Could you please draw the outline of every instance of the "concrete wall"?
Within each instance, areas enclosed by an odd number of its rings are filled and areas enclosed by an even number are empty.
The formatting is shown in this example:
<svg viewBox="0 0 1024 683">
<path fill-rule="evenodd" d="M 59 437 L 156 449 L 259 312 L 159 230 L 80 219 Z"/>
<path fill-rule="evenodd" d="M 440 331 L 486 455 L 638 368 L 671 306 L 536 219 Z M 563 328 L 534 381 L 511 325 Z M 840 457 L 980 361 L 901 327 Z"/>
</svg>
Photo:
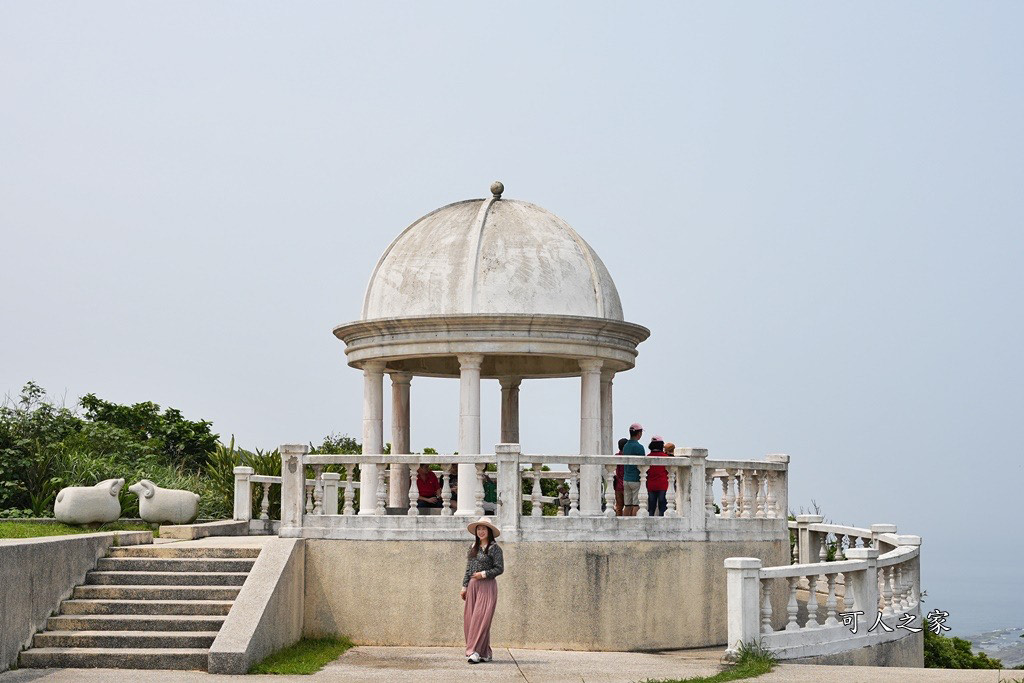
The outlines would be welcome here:
<svg viewBox="0 0 1024 683">
<path fill-rule="evenodd" d="M 152 533 L 141 532 L 112 532 L 39 538 L 0 540 L 0 671 L 6 670 L 16 663 L 19 652 L 30 644 L 33 635 L 44 627 L 47 619 L 84 579 L 87 572 L 95 567 L 98 559 L 106 555 L 108 548 L 115 545 L 132 545 L 152 543 Z"/>
<path fill-rule="evenodd" d="M 786 663 L 797 663 L 831 665 L 879 666 L 890 667 L 909 667 L 924 668 L 923 648 L 924 642 L 924 633 L 909 633 L 897 640 L 836 654 L 790 660 Z"/>
<path fill-rule="evenodd" d="M 726 604 L 725 557 L 760 557 L 767 566 L 788 563 L 787 542 L 644 542 L 524 542 L 503 544 L 506 572 L 498 579 L 499 599 L 491 639 L 502 646 L 590 650 L 649 650 L 720 645 L 726 642 Z M 463 645 L 463 603 L 459 595 L 469 541 L 355 541 L 306 539 L 304 636 L 311 637 L 330 634 L 349 635 L 357 644 L 439 646 Z"/>
<path fill-rule="evenodd" d="M 254 663 L 277 651 L 296 642 L 302 637 L 305 566 L 304 539 L 272 539 L 264 545 L 211 648 L 208 661 L 208 672 L 214 673 L 245 674 Z"/>
</svg>

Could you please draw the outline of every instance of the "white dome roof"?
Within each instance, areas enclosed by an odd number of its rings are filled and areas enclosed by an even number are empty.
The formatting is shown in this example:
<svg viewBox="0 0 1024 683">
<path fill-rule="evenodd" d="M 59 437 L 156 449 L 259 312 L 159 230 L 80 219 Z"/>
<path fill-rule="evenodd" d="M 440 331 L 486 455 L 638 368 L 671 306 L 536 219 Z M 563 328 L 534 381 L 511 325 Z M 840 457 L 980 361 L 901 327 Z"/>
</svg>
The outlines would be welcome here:
<svg viewBox="0 0 1024 683">
<path fill-rule="evenodd" d="M 566 222 L 544 209 L 526 202 L 499 198 L 503 188 L 495 182 L 493 198 L 468 200 L 444 206 L 414 222 L 394 240 L 378 261 L 368 284 L 362 311 L 362 320 L 465 314 L 532 314 L 582 316 L 623 321 L 622 307 L 614 282 L 598 255 Z"/>
</svg>

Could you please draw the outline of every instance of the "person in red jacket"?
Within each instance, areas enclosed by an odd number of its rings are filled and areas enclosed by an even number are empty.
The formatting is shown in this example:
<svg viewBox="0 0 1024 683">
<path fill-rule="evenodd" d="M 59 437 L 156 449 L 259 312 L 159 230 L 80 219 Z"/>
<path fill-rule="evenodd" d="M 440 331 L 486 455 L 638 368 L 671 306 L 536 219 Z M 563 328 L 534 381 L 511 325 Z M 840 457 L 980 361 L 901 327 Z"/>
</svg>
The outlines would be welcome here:
<svg viewBox="0 0 1024 683">
<path fill-rule="evenodd" d="M 666 494 L 668 487 L 668 475 L 666 467 L 653 465 L 648 468 L 647 480 L 648 498 L 648 511 L 650 516 L 664 516 L 667 506 Z M 664 438 L 656 435 L 652 439 L 649 445 L 648 457 L 669 457 L 664 451 Z"/>
</svg>

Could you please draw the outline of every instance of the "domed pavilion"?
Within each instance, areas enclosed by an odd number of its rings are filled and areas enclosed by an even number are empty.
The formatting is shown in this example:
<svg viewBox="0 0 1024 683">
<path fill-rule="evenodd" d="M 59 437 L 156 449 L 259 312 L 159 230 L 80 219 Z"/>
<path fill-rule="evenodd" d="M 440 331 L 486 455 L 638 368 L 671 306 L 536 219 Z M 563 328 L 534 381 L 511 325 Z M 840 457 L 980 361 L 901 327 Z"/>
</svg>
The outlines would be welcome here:
<svg viewBox="0 0 1024 683">
<path fill-rule="evenodd" d="M 503 198 L 504 186 L 495 181 L 489 198 L 460 201 L 440 208 L 416 220 L 387 247 L 374 268 L 365 293 L 360 320 L 335 327 L 334 334 L 345 342 L 348 364 L 364 372 L 363 454 L 383 453 L 383 378 L 386 373 L 392 382 L 392 454 L 410 454 L 410 387 L 413 376 L 459 378 L 460 386 L 458 450 L 463 454 L 481 453 L 480 379 L 498 379 L 501 387 L 501 442 L 519 443 L 519 388 L 524 379 L 581 377 L 580 455 L 613 454 L 612 391 L 614 374 L 634 368 L 638 345 L 650 335 L 648 328 L 624 321 L 621 301 L 610 273 L 594 249 L 565 221 L 545 209 L 525 201 Z M 580 475 L 580 512 L 586 515 L 600 512 L 600 466 L 584 465 Z M 409 476 L 401 467 L 391 467 L 388 504 L 397 508 L 408 505 Z M 456 515 L 474 515 L 475 486 L 459 486 Z M 476 484 L 473 465 L 459 465 L 459 481 Z M 365 465 L 364 478 L 376 476 L 375 465 Z"/>
</svg>

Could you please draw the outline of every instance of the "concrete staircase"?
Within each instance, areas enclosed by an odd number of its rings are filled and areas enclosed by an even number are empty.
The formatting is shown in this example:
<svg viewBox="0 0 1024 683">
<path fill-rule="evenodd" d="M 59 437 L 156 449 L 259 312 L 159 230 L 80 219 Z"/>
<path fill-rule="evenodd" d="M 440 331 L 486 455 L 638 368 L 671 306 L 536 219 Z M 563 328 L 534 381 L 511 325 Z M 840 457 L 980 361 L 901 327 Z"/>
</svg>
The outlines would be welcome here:
<svg viewBox="0 0 1024 683">
<path fill-rule="evenodd" d="M 49 668 L 54 667 L 206 670 L 209 650 L 261 549 L 254 547 L 179 547 L 169 544 L 112 548 L 87 575 L 85 584 L 76 587 L 71 598 L 62 602 L 58 615 L 48 618 L 46 630 L 35 634 L 31 648 L 20 653 L 20 668 Z"/>
</svg>

